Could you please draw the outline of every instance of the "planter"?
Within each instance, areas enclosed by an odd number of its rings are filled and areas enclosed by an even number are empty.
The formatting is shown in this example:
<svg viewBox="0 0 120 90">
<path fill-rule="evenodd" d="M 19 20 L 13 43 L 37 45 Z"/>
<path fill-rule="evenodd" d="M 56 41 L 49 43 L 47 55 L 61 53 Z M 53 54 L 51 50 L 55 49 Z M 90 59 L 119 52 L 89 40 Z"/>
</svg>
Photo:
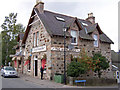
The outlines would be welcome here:
<svg viewBox="0 0 120 90">
<path fill-rule="evenodd" d="M 60 75 L 55 75 L 54 77 L 54 81 L 58 83 L 63 83 L 64 79 L 64 76 L 59 74 Z"/>
</svg>

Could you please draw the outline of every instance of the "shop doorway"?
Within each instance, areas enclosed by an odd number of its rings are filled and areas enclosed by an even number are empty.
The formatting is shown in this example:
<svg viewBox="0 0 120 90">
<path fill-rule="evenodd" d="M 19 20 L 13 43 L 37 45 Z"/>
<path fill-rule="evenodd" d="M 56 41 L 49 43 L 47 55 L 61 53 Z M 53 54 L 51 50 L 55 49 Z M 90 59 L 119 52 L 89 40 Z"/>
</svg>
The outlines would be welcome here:
<svg viewBox="0 0 120 90">
<path fill-rule="evenodd" d="M 34 56 L 34 76 L 38 76 L 38 61 L 37 56 Z"/>
<path fill-rule="evenodd" d="M 38 72 L 37 67 L 38 63 L 36 59 L 35 62 L 35 75 L 36 77 L 38 73 L 37 70 Z"/>
</svg>

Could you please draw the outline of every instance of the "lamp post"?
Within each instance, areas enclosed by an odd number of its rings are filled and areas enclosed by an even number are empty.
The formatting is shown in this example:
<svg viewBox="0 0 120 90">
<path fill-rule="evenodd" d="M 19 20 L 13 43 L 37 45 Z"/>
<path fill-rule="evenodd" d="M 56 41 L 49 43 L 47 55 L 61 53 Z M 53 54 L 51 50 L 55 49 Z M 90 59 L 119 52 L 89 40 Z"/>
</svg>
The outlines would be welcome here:
<svg viewBox="0 0 120 90">
<path fill-rule="evenodd" d="M 66 86 L 66 49 L 65 51 L 66 47 L 66 29 L 68 28 L 63 27 L 64 37 L 64 83 Z"/>
</svg>

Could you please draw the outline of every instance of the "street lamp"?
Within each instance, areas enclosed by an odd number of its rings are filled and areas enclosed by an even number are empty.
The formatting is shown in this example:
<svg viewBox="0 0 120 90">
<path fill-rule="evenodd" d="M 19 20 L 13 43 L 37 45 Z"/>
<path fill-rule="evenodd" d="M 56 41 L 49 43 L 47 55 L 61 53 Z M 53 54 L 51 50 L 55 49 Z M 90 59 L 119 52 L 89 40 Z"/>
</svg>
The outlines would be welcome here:
<svg viewBox="0 0 120 90">
<path fill-rule="evenodd" d="M 66 31 L 67 29 L 64 25 L 63 29 L 64 35 L 64 83 L 66 86 L 66 49 L 65 51 L 66 45 Z"/>
</svg>

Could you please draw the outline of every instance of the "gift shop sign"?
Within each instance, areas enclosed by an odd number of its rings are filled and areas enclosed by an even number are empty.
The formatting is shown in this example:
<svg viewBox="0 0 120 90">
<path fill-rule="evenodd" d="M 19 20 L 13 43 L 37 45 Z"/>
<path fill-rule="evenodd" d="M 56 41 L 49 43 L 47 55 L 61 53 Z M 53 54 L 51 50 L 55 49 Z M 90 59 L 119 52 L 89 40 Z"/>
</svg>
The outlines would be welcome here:
<svg viewBox="0 0 120 90">
<path fill-rule="evenodd" d="M 46 46 L 39 46 L 41 47 L 36 47 L 32 49 L 32 53 L 37 52 L 46 51 Z"/>
</svg>

